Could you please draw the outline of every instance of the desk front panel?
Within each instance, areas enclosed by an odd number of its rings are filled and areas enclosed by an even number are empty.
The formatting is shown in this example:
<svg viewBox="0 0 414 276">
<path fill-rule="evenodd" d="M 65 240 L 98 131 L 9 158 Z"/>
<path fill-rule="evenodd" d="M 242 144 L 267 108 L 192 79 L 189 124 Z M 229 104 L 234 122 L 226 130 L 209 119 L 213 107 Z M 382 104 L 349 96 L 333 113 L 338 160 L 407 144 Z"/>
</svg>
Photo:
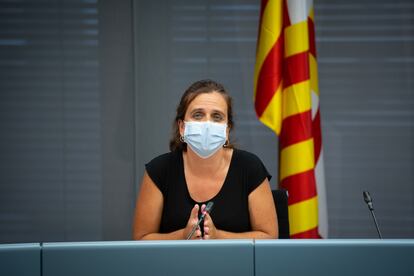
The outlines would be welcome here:
<svg viewBox="0 0 414 276">
<path fill-rule="evenodd" d="M 260 276 L 271 275 L 284 276 L 303 275 L 310 276 L 333 275 L 338 276 L 361 275 L 373 275 L 377 276 L 384 275 L 414 275 L 414 240 L 297 240 L 281 241 L 263 240 L 255 242 L 255 275 Z"/>
<path fill-rule="evenodd" d="M 11 276 L 41 276 L 41 249 L 40 244 L 32 243 L 27 244 L 21 243 L 23 244 L 6 244 L 0 245 L 0 275 Z"/>
<path fill-rule="evenodd" d="M 237 240 L 227 241 L 182 241 L 100 242 L 68 243 L 44 243 L 43 248 L 43 276 L 58 276 L 123 275 L 145 276 L 162 275 L 187 275 L 202 276 L 227 275 L 250 276 L 254 274 L 253 254 L 254 250 L 252 240 Z"/>
</svg>

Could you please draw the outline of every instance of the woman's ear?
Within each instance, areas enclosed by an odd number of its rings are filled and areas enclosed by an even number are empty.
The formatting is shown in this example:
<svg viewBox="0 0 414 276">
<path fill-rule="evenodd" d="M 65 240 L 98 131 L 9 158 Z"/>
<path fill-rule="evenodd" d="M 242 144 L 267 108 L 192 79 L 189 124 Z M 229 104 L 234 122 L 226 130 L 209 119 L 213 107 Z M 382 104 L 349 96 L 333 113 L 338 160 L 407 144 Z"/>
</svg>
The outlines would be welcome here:
<svg viewBox="0 0 414 276">
<path fill-rule="evenodd" d="M 227 140 L 231 139 L 230 138 L 229 136 L 230 134 L 231 126 L 228 125 L 226 131 L 227 136 Z"/>
<path fill-rule="evenodd" d="M 180 135 L 181 136 L 185 135 L 184 134 L 184 130 L 185 126 L 184 121 L 183 122 L 180 118 L 178 121 L 178 127 Z"/>
</svg>

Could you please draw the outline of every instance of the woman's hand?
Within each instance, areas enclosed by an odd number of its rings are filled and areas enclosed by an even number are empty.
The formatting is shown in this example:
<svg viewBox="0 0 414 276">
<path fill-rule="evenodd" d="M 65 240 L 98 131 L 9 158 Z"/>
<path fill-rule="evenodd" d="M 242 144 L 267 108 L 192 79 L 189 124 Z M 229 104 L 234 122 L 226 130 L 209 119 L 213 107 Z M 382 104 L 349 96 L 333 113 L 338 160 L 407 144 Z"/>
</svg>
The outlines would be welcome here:
<svg viewBox="0 0 414 276">
<path fill-rule="evenodd" d="M 217 230 L 209 213 L 206 213 L 204 220 L 204 239 L 214 239 L 218 238 L 217 236 L 218 230 Z M 201 208 L 203 214 L 205 211 L 206 205 L 203 204 Z"/>
<path fill-rule="evenodd" d="M 184 241 L 188 236 L 192 230 L 195 224 L 196 225 L 198 221 L 199 204 L 195 204 L 195 205 L 191 211 L 191 213 L 189 219 L 185 228 L 184 229 L 183 233 L 183 237 Z M 198 227 L 190 239 L 200 239 L 201 235 L 201 231 Z"/>
</svg>

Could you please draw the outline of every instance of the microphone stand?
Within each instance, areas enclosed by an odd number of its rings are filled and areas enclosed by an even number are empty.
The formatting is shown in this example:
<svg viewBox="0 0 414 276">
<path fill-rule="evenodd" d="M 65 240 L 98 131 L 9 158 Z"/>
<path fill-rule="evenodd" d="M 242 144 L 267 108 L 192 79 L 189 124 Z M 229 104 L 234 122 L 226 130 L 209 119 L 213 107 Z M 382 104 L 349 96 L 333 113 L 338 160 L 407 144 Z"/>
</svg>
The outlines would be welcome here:
<svg viewBox="0 0 414 276">
<path fill-rule="evenodd" d="M 372 199 L 368 191 L 363 191 L 363 193 L 364 199 L 367 204 L 374 221 L 379 238 L 382 239 L 382 236 L 378 225 L 374 211 L 372 200 Z"/>
<path fill-rule="evenodd" d="M 377 222 L 374 211 L 373 209 L 370 209 L 371 214 L 373 218 L 377 231 L 380 239 L 382 239 L 382 236 Z"/>
</svg>

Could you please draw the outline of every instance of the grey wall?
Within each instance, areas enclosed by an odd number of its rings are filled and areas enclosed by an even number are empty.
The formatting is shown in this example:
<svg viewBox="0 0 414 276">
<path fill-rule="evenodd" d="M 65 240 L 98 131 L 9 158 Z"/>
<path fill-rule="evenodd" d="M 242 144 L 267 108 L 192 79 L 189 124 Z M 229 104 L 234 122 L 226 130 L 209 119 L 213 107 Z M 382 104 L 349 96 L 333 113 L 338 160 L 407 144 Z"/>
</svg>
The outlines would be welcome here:
<svg viewBox="0 0 414 276">
<path fill-rule="evenodd" d="M 366 207 L 362 200 L 361 190 L 368 189 L 374 197 L 376 212 L 383 234 L 387 237 L 414 237 L 414 231 L 414 94 L 413 88 L 414 66 L 413 60 L 414 40 L 414 3 L 409 1 L 349 1 L 345 3 L 338 1 L 320 1 L 315 10 L 318 42 L 322 118 L 326 167 L 330 231 L 333 237 L 376 237 L 375 229 Z"/>
<path fill-rule="evenodd" d="M 130 239 L 136 184 L 135 176 L 134 97 L 132 34 L 132 1 L 77 1 L 53 0 L 49 1 L 0 1 L 0 242 L 68 241 L 89 240 L 115 240 Z"/>
<path fill-rule="evenodd" d="M 135 165 L 135 112 L 136 108 L 134 104 L 135 95 L 134 90 L 134 63 L 132 13 L 132 1 L 99 1 L 100 29 L 100 58 L 101 64 L 100 69 L 101 99 L 102 113 L 101 117 L 102 157 L 102 230 L 102 240 L 124 240 L 131 238 L 133 212 L 136 190 Z"/>
<path fill-rule="evenodd" d="M 96 3 L 57 1 L 40 1 L 35 3 L 16 1 L 0 1 L 0 181 L 0 242 L 59 240 L 100 239 L 102 235 L 102 151 L 100 90 L 99 75 L 99 22 Z"/>
<path fill-rule="evenodd" d="M 133 1 L 129 0 L 73 1 L 62 0 L 30 2 L 0 1 L 0 242 L 70 241 L 83 240 L 117 240 L 130 239 L 134 203 L 145 163 L 157 155 L 167 151 L 174 111 L 180 96 L 190 83 L 201 78 L 211 78 L 223 83 L 233 96 L 236 128 L 233 134 L 239 146 L 260 156 L 274 177 L 271 184 L 276 187 L 278 160 L 278 141 L 276 136 L 256 120 L 252 100 L 252 84 L 259 9 L 258 1 L 248 0 L 195 1 L 185 0 Z M 414 4 L 409 1 L 337 1 L 320 0 L 315 2 L 316 26 L 322 120 L 330 236 L 340 238 L 377 236 L 361 194 L 363 189 L 368 189 L 374 197 L 377 215 L 384 237 L 414 237 L 414 124 L 413 60 L 414 38 Z"/>
</svg>

